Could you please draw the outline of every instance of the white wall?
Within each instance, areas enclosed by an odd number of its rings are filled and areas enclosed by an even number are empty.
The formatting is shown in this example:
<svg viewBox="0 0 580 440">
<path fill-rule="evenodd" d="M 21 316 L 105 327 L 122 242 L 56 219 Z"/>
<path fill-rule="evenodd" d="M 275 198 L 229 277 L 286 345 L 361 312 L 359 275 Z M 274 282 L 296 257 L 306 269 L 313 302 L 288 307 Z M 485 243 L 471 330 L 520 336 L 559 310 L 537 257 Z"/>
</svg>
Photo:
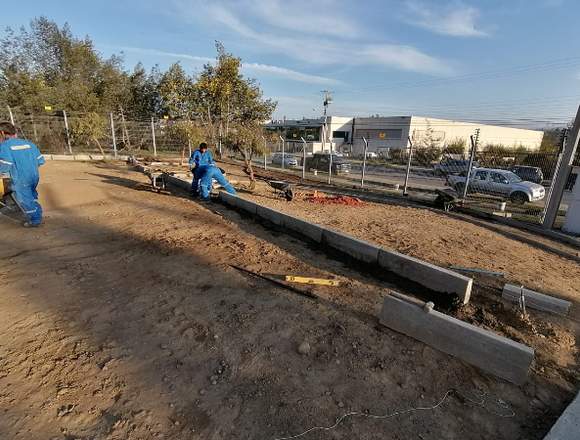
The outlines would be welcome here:
<svg viewBox="0 0 580 440">
<path fill-rule="evenodd" d="M 479 144 L 482 148 L 490 144 L 500 144 L 509 148 L 516 147 L 523 147 L 531 151 L 538 150 L 541 144 L 543 137 L 542 131 L 488 125 L 476 123 L 471 123 L 424 117 L 419 117 L 413 116 L 411 120 L 411 137 L 415 144 L 420 144 L 422 137 L 428 129 L 431 129 L 435 138 L 440 139 L 437 143 L 442 146 L 452 142 L 456 139 L 461 139 L 465 140 L 467 148 L 469 148 L 470 142 L 470 136 L 475 134 L 475 129 L 480 128 Z"/>
</svg>

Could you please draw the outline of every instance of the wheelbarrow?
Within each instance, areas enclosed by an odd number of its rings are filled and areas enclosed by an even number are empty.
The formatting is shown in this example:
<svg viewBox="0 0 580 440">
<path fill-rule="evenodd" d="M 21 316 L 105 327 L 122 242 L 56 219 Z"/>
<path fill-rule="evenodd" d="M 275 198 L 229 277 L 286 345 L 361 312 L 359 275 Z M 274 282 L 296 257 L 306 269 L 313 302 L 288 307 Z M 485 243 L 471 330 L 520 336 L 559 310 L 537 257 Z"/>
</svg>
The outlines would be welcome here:
<svg viewBox="0 0 580 440">
<path fill-rule="evenodd" d="M 274 189 L 276 193 L 281 195 L 285 197 L 287 201 L 292 201 L 294 197 L 294 192 L 293 187 L 290 183 L 283 181 L 266 181 L 268 185 Z"/>
</svg>

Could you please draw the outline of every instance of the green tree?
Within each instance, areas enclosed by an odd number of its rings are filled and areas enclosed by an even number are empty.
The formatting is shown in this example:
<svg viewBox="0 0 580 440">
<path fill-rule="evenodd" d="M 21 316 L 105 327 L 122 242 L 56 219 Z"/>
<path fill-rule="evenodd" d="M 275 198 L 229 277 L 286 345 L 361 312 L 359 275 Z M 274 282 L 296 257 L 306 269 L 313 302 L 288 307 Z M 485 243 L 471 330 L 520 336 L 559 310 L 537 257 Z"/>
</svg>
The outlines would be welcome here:
<svg viewBox="0 0 580 440">
<path fill-rule="evenodd" d="M 255 180 L 252 165 L 253 156 L 264 153 L 264 140 L 265 134 L 262 124 L 270 118 L 276 106 L 276 102 L 263 98 L 263 94 L 257 82 L 253 79 L 244 78 L 240 72 L 241 60 L 226 52 L 222 44 L 216 41 L 217 56 L 215 65 L 211 64 L 205 65 L 195 84 L 195 107 L 197 116 L 207 129 L 210 139 L 214 142 L 223 139 L 226 145 L 231 149 L 242 154 L 245 164 L 244 169 L 249 176 L 253 186 Z"/>
<path fill-rule="evenodd" d="M 179 63 L 174 63 L 166 72 L 162 74 L 158 86 L 158 90 L 160 101 L 160 106 L 163 113 L 174 119 L 189 119 L 193 116 L 194 100 L 194 83 L 192 78 L 187 74 Z"/>
</svg>

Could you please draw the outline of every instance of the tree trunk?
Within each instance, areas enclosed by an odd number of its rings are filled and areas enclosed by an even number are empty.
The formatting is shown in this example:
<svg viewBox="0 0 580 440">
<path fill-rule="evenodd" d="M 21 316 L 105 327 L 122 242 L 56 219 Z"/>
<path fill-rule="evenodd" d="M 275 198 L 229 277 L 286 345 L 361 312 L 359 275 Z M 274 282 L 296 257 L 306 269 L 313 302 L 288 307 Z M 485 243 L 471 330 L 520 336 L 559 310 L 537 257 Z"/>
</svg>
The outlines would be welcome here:
<svg viewBox="0 0 580 440">
<path fill-rule="evenodd" d="M 249 190 L 253 191 L 255 189 L 256 185 L 256 181 L 252 164 L 252 157 L 251 152 L 247 152 L 249 151 L 245 149 L 242 150 L 244 157 L 244 169 L 243 171 L 247 174 L 248 174 L 250 181 Z"/>
</svg>

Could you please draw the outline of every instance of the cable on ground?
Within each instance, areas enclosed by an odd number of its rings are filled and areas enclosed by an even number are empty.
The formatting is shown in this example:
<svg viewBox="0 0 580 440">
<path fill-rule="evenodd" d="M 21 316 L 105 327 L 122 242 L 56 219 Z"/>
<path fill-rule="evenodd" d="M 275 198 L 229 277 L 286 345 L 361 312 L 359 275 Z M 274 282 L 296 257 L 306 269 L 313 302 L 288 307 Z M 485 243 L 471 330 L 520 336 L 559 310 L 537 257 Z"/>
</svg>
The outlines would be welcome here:
<svg viewBox="0 0 580 440">
<path fill-rule="evenodd" d="M 352 417 L 363 417 L 371 419 L 387 419 L 402 415 L 420 411 L 429 411 L 434 410 L 439 407 L 454 393 L 460 398 L 474 405 L 485 409 L 492 414 L 504 418 L 510 418 L 515 416 L 515 413 L 508 404 L 501 399 L 495 399 L 495 403 L 502 412 L 492 410 L 486 406 L 490 400 L 488 394 L 484 392 L 473 392 L 476 394 L 480 394 L 480 398 L 476 400 L 470 398 L 463 393 L 456 389 L 449 389 L 439 401 L 435 405 L 424 407 L 417 407 L 404 410 L 400 410 L 382 415 L 369 414 L 356 411 L 349 412 L 337 418 L 334 424 L 326 427 L 322 426 L 316 426 L 296 435 L 285 437 L 279 437 L 273 440 L 290 440 L 299 438 L 315 431 L 329 431 L 335 429 L 345 420 Z"/>
</svg>

